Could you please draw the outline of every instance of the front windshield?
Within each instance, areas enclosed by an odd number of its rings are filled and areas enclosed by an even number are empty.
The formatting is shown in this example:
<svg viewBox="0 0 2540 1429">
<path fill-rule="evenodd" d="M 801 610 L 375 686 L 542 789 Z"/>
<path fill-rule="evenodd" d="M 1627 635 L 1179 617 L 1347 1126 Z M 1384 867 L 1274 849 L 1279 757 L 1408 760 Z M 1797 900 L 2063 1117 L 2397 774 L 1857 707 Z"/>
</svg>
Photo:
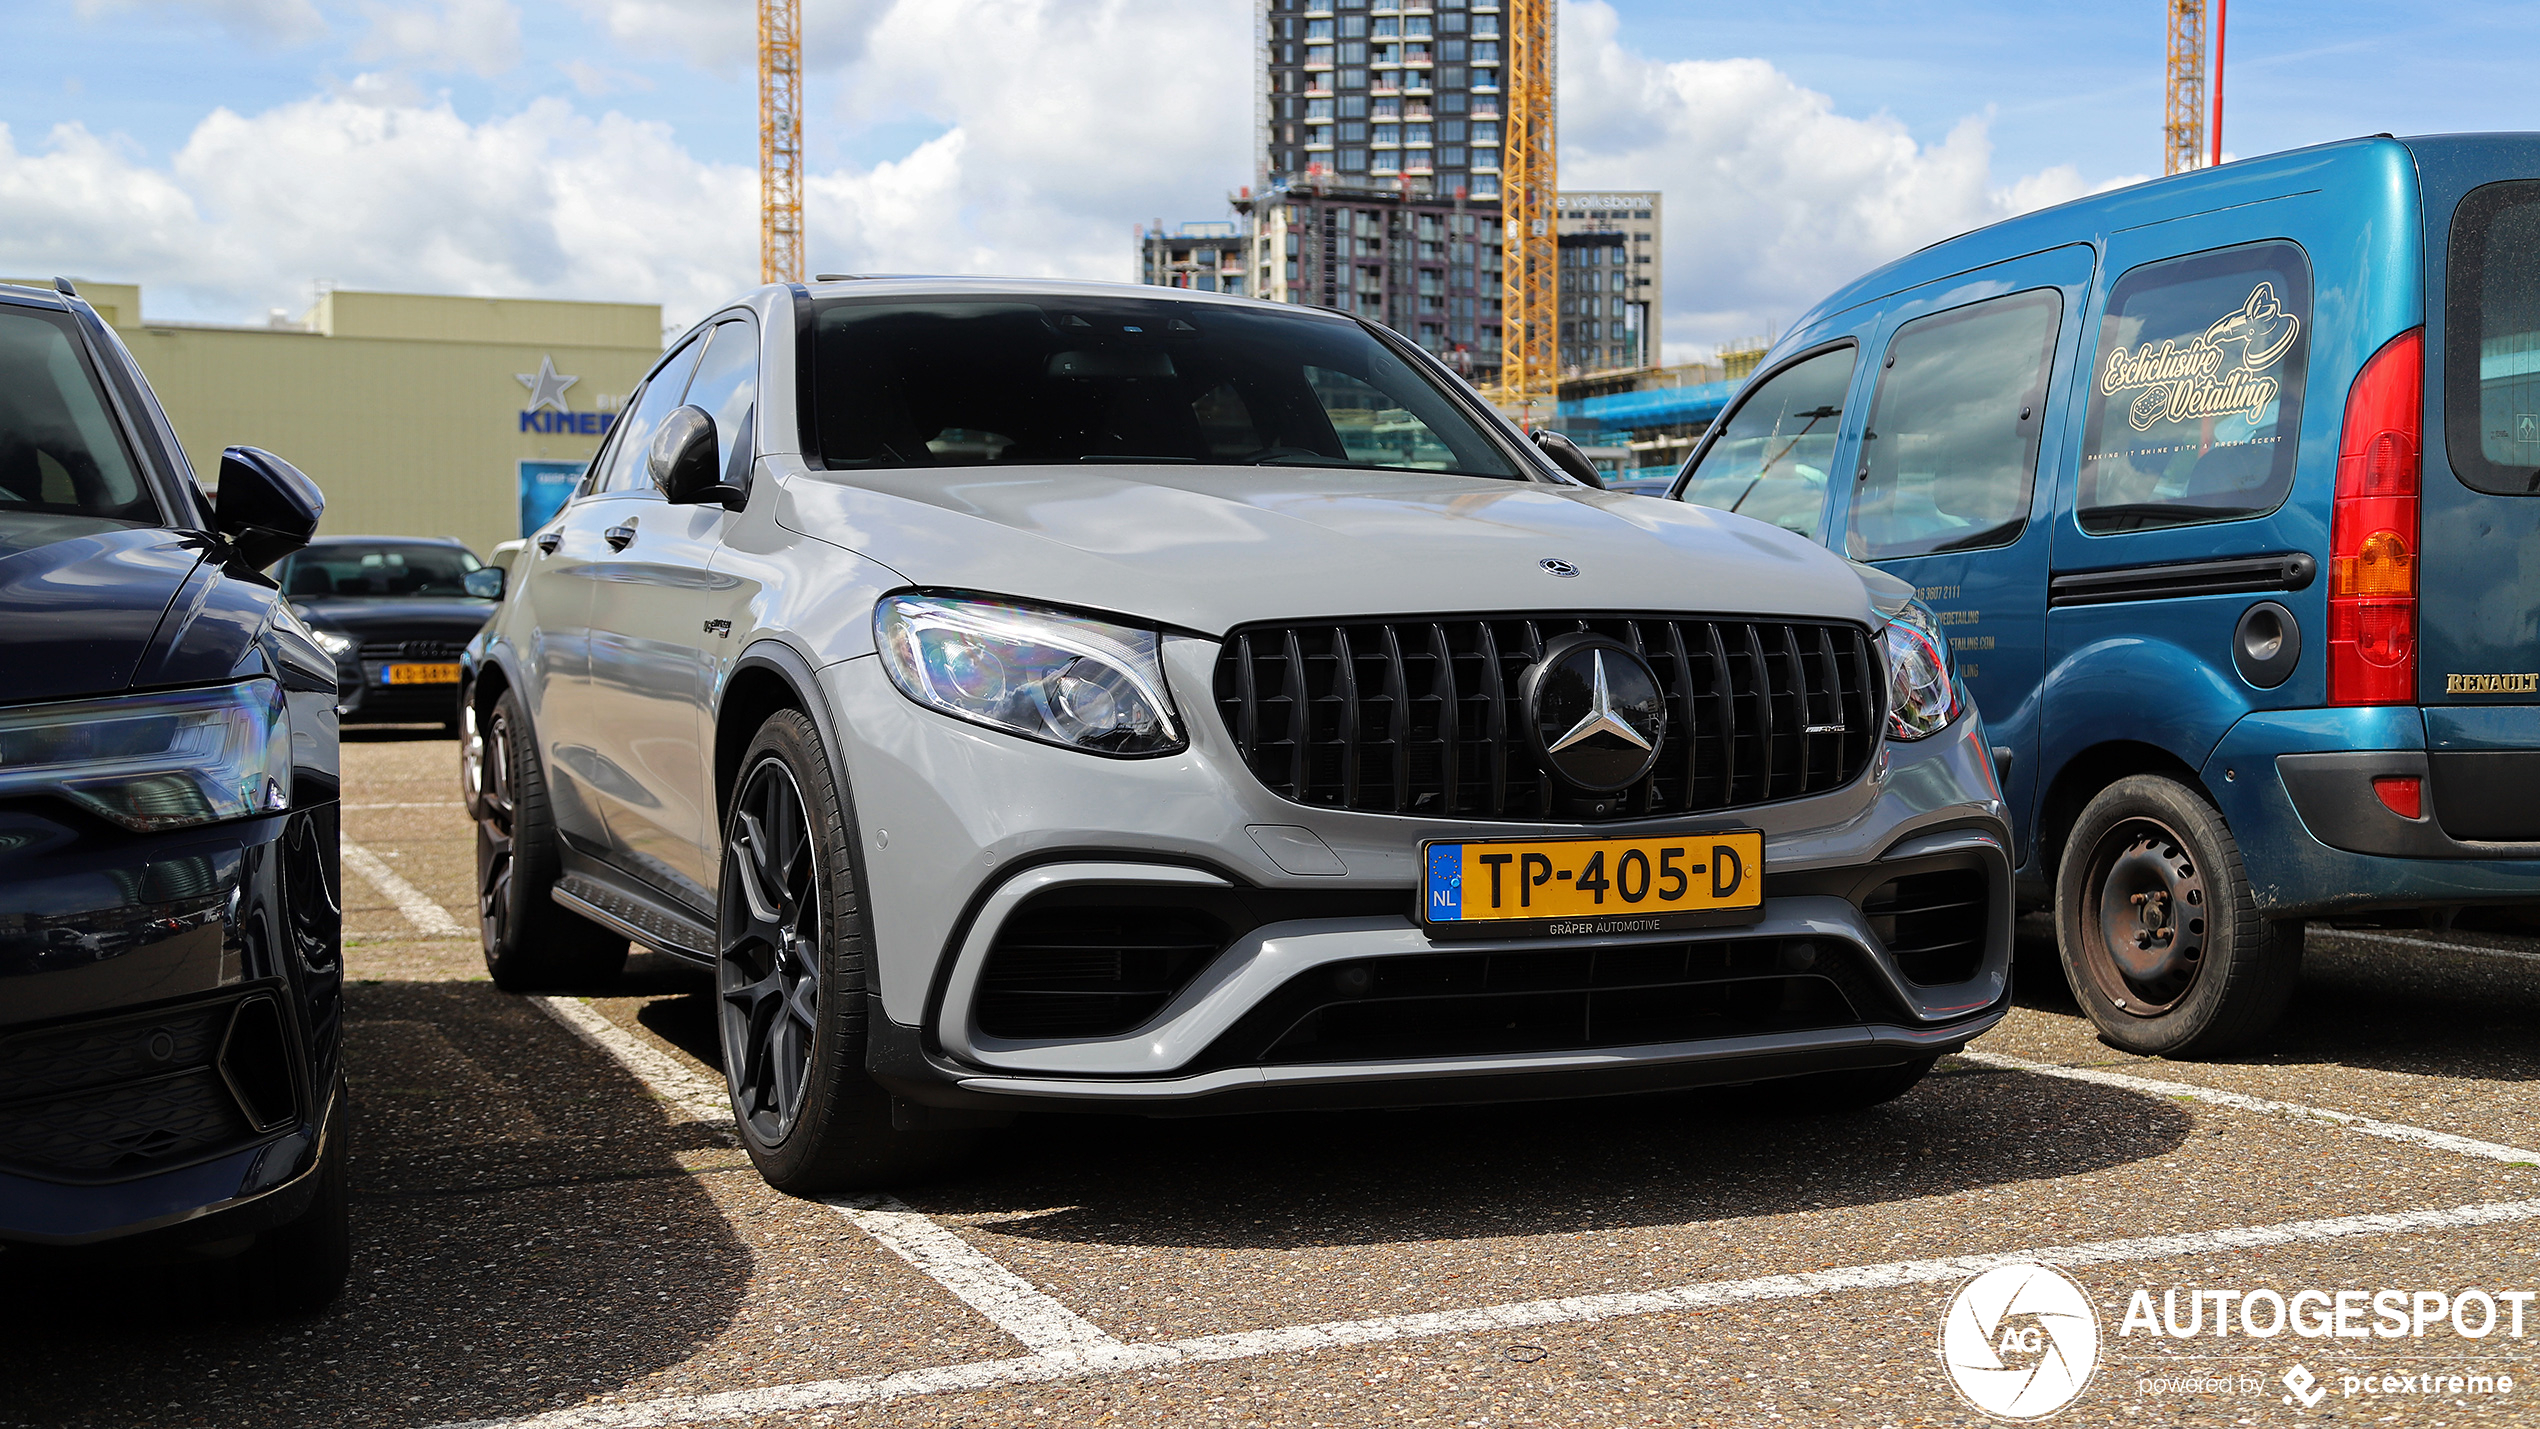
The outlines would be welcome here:
<svg viewBox="0 0 2540 1429">
<path fill-rule="evenodd" d="M 839 470 L 1067 463 L 1281 465 L 1426 471 L 1516 480 L 1517 468 L 1443 389 L 1355 323 L 1300 313 L 1134 298 L 1011 298 L 960 300 L 836 299 L 817 307 L 816 354 L 818 430 L 826 466 Z"/>
<path fill-rule="evenodd" d="M 0 304 L 0 523 L 38 527 L 60 533 L 158 521 L 157 505 L 140 478 L 113 420 L 103 393 L 79 352 L 70 315 Z"/>
<path fill-rule="evenodd" d="M 306 549 L 287 561 L 278 576 L 287 595 L 303 597 L 401 598 L 468 595 L 463 578 L 483 565 L 475 555 L 464 548 L 436 544 L 380 543 L 331 543 Z"/>
</svg>

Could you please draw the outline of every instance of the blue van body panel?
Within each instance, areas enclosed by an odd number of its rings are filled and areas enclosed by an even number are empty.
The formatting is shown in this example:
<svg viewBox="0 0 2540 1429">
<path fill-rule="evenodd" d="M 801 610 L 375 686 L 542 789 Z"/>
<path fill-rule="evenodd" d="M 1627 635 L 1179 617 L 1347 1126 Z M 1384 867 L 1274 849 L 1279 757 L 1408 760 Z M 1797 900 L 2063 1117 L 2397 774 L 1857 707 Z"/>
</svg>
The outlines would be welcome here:
<svg viewBox="0 0 2540 1429">
<path fill-rule="evenodd" d="M 2477 185 L 2540 176 L 2540 135 L 2358 139 L 2223 165 L 2075 201 L 1941 242 L 1860 277 L 1820 302 L 1759 367 L 1750 391 L 1791 356 L 1841 335 L 1862 345 L 1834 456 L 1835 471 L 1867 470 L 1859 453 L 1884 351 L 1903 323 L 1952 305 L 2037 286 L 2059 286 L 2066 296 L 2028 529 L 2006 546 L 1877 562 L 1915 583 L 1981 677 L 1970 680 L 1996 748 L 2009 752 L 2008 788 L 2026 898 L 2050 888 L 2061 824 L 2112 777 L 2156 769 L 2198 782 L 2232 826 L 2260 905 L 2280 917 L 2462 903 L 2540 901 L 2540 857 L 2540 845 L 2461 844 L 2420 818 L 2423 857 L 2349 851 L 2374 842 L 2354 829 L 2313 830 L 2301 810 L 2321 816 L 2321 756 L 2338 756 L 2337 809 L 2369 799 L 2373 770 L 2422 769 L 2435 751 L 2540 751 L 2540 705 L 2444 695 L 2446 673 L 2540 669 L 2540 496 L 2497 496 L 2456 481 L 2443 459 L 2442 345 L 2444 250 L 2453 205 Z M 2259 244 L 2310 286 L 2292 485 L 2275 511 L 2226 521 L 2085 530 L 2077 519 L 2091 390 L 2110 291 L 2141 265 Z M 2419 592 L 2419 706 L 2326 708 L 2329 522 L 2346 397 L 2361 368 L 2392 339 L 2423 326 L 2429 351 Z M 2054 580 L 2259 557 L 2298 559 L 2306 574 L 2265 590 L 2085 600 L 2049 597 Z M 2261 689 L 2234 663 L 2238 623 L 2262 600 L 2289 611 L 2302 646 L 2290 677 Z M 1851 483 L 1833 481 L 1817 539 L 1842 550 Z M 2299 807 L 2278 756 L 2310 779 Z"/>
</svg>

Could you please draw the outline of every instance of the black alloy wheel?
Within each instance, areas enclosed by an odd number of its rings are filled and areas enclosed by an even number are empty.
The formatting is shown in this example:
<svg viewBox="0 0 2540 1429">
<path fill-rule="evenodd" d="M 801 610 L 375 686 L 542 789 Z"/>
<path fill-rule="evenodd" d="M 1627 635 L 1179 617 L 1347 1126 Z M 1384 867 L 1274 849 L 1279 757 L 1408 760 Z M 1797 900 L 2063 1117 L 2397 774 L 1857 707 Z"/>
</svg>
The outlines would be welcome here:
<svg viewBox="0 0 2540 1429">
<path fill-rule="evenodd" d="M 765 1181 L 783 1192 L 809 1194 L 904 1183 L 943 1166 L 978 1141 L 973 1131 L 896 1128 L 892 1099 L 866 1072 L 871 933 L 852 805 L 811 719 L 798 709 L 770 714 L 742 756 L 736 792 L 725 815 L 718 893 L 717 1021 L 728 1093 L 742 1141 Z"/>
<path fill-rule="evenodd" d="M 801 1117 L 810 1082 L 820 1011 L 823 974 L 822 879 L 801 791 L 783 759 L 770 754 L 751 768 L 736 799 L 724 856 L 721 894 L 723 939 L 718 965 L 719 1019 L 727 1079 L 736 1111 L 757 1144 L 782 1144 Z"/>
<path fill-rule="evenodd" d="M 2058 873 L 2055 909 L 2058 946 L 2073 993 L 2105 1042 L 2138 1055 L 2214 1056 L 2238 1049 L 2264 1034 L 2280 1016 L 2298 980 L 2302 930 L 2299 921 L 2264 918 L 2249 886 L 2236 843 L 2219 815 L 2195 790 L 2165 776 L 2137 775 L 2115 782 L 2086 804 L 2066 842 Z"/>
<path fill-rule="evenodd" d="M 562 870 L 541 764 L 515 693 L 505 690 L 486 717 L 483 740 L 463 744 L 462 759 L 475 761 L 462 780 L 476 791 L 478 895 L 481 943 L 490 977 L 504 991 L 528 991 L 593 985 L 609 981 L 621 970 L 628 953 L 628 941 L 555 905 L 549 895 Z"/>
</svg>

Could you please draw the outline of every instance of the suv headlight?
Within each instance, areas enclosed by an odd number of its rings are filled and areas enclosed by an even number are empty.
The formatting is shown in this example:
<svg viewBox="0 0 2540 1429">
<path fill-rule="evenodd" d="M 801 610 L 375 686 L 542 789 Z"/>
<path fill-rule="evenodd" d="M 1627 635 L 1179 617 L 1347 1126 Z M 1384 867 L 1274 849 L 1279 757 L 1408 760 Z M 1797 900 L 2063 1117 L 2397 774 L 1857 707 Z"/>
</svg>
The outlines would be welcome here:
<svg viewBox="0 0 2540 1429">
<path fill-rule="evenodd" d="M 877 645 L 894 684 L 913 701 L 955 716 L 1028 738 L 1102 754 L 1132 756 L 1171 752 L 1184 746 L 1162 675 L 1157 632 L 1103 622 L 1063 611 L 987 599 L 900 594 L 881 601 L 875 615 Z"/>
<path fill-rule="evenodd" d="M 1931 611 L 1917 600 L 1907 603 L 1878 635 L 1889 678 L 1890 737 L 1900 741 L 1917 741 L 1943 729 L 1962 712 L 1946 642 Z"/>
<path fill-rule="evenodd" d="M 135 832 L 163 831 L 288 807 L 289 737 L 283 695 L 276 681 L 259 678 L 227 686 L 0 710 L 0 796 L 56 795 Z"/>
</svg>

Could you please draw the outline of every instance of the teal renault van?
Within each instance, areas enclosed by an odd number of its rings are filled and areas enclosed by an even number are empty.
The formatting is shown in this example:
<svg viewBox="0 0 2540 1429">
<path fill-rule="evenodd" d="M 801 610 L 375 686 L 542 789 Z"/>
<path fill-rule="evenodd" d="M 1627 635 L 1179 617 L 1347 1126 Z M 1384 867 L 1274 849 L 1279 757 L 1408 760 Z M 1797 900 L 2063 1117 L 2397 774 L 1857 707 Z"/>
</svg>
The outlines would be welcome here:
<svg viewBox="0 0 2540 1429">
<path fill-rule="evenodd" d="M 2232 163 L 2083 200 L 1944 241 L 1867 275 L 1827 299 L 1785 336 L 1690 457 L 1671 494 L 1770 520 L 1912 582 L 1940 621 L 1965 688 L 1980 708 L 2016 828 L 2023 905 L 2050 909 L 2073 992 L 2107 1042 L 2137 1052 L 2206 1056 L 2246 1044 L 2279 1017 L 2298 976 L 2306 918 L 2444 924 L 2468 906 L 2540 904 L 2540 134 L 2363 139 Z"/>
</svg>

